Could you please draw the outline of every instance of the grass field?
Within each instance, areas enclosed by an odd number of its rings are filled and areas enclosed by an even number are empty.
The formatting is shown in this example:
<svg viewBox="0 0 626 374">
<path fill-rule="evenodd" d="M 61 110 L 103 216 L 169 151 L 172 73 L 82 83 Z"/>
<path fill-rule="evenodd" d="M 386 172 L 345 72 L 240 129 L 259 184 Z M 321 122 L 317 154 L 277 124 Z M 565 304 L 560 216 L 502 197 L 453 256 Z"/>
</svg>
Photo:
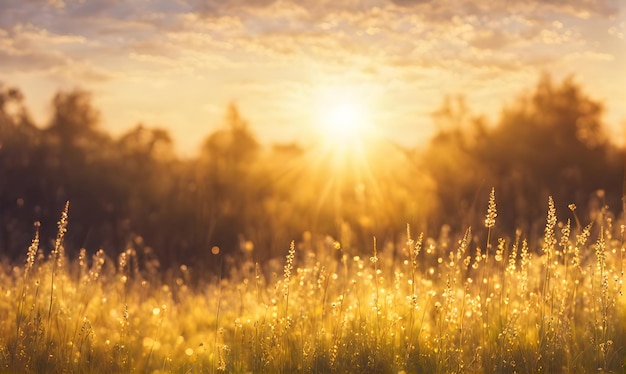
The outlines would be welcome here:
<svg viewBox="0 0 626 374">
<path fill-rule="evenodd" d="M 407 227 L 401 243 L 375 243 L 364 249 L 343 248 L 342 239 L 318 238 L 307 233 L 285 247 L 285 258 L 262 265 L 256 264 L 252 242 L 232 260 L 216 252 L 206 254 L 223 263 L 223 274 L 207 275 L 193 266 L 164 270 L 145 247 L 129 248 L 114 260 L 101 250 L 89 257 L 83 249 L 77 258 L 68 258 L 62 246 L 69 213 L 64 211 L 53 250 L 45 254 L 36 233 L 23 264 L 3 263 L 0 275 L 0 367 L 2 372 L 65 372 L 106 373 L 133 372 L 214 373 L 218 372 L 389 373 L 529 373 L 626 372 L 626 300 L 623 294 L 625 256 L 625 223 L 614 220 L 607 210 L 600 211 L 593 223 L 580 223 L 572 212 L 559 212 L 573 218 L 559 220 L 550 199 L 543 238 L 531 244 L 520 231 L 499 239 L 492 232 L 498 227 L 495 200 L 492 194 L 485 219 L 463 233 L 449 233 L 445 228 L 437 239 L 419 234 L 419 228 Z"/>
</svg>

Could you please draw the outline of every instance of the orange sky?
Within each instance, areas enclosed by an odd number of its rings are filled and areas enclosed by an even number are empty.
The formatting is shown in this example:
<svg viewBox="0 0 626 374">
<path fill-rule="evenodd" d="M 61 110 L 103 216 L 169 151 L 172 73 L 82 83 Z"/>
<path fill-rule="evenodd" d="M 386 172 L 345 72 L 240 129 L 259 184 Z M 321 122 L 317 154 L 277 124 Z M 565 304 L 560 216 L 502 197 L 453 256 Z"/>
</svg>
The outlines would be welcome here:
<svg viewBox="0 0 626 374">
<path fill-rule="evenodd" d="M 328 102 L 348 100 L 367 113 L 369 120 L 383 135 L 413 146 L 432 134 L 433 128 L 429 113 L 438 108 L 445 95 L 463 93 L 473 111 L 496 116 L 501 106 L 535 85 L 543 71 L 558 79 L 572 74 L 591 96 L 606 104 L 606 122 L 616 136 L 622 136 L 626 121 L 626 3 L 622 0 L 530 0 L 526 1 L 394 0 L 275 0 L 147 0 L 125 1 L 96 0 L 0 1 L 0 82 L 21 88 L 37 121 L 44 122 L 51 97 L 59 89 L 83 88 L 93 93 L 94 105 L 103 113 L 101 126 L 117 135 L 137 122 L 169 129 L 182 153 L 193 154 L 204 136 L 221 125 L 228 103 L 234 101 L 262 141 L 270 142 L 305 141 L 313 126 L 319 126 L 320 113 Z"/>
</svg>

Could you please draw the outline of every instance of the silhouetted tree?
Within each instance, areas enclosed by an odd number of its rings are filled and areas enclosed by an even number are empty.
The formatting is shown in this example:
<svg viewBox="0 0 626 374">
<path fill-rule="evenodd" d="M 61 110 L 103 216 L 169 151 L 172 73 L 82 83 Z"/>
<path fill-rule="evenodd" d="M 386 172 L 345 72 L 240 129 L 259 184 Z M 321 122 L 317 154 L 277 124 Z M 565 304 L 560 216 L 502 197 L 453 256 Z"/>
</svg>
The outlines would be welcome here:
<svg viewBox="0 0 626 374">
<path fill-rule="evenodd" d="M 198 240 L 206 249 L 216 245 L 229 252 L 238 247 L 239 236 L 243 234 L 254 216 L 258 214 L 261 204 L 259 185 L 254 181 L 255 173 L 255 165 L 260 149 L 260 145 L 250 130 L 247 123 L 240 115 L 236 106 L 232 104 L 228 107 L 224 127 L 209 135 L 202 144 L 197 173 L 197 223 L 200 227 L 196 234 L 203 236 Z"/>
<path fill-rule="evenodd" d="M 90 93 L 80 90 L 66 92 L 58 92 L 52 100 L 52 114 L 48 126 L 43 130 L 46 171 L 46 188 L 51 190 L 41 195 L 40 199 L 47 199 L 42 204 L 47 207 L 46 220 L 56 219 L 60 208 L 67 200 L 71 201 L 71 218 L 69 235 L 74 237 L 74 242 L 79 246 L 101 246 L 109 248 L 118 248 L 123 246 L 123 241 L 115 233 L 117 210 L 124 209 L 117 204 L 124 204 L 124 191 L 116 188 L 115 181 L 119 170 L 112 157 L 115 153 L 111 137 L 99 129 L 99 112 L 92 106 Z M 56 225 L 45 225 L 53 229 Z"/>
<path fill-rule="evenodd" d="M 41 140 L 39 131 L 32 121 L 24 103 L 23 96 L 20 90 L 0 84 L 0 248 L 8 254 L 23 248 L 27 244 L 32 233 L 32 217 L 29 213 L 39 208 L 30 198 L 30 194 L 37 193 L 40 185 L 41 162 L 42 156 L 38 150 Z"/>
<path fill-rule="evenodd" d="M 462 230 L 474 222 L 477 215 L 477 210 L 482 209 L 480 193 L 486 189 L 485 185 L 488 174 L 488 166 L 480 162 L 477 158 L 477 150 L 483 148 L 489 142 L 486 125 L 484 119 L 471 113 L 462 96 L 446 97 L 441 107 L 433 112 L 433 120 L 439 130 L 431 140 L 425 152 L 421 155 L 419 161 L 436 184 L 436 192 L 438 209 L 430 212 L 435 230 L 443 224 L 453 225 L 455 230 Z"/>
<path fill-rule="evenodd" d="M 500 212 L 498 216 L 499 227 L 511 232 L 518 227 L 528 232 L 537 232 L 544 223 L 548 195 L 555 196 L 562 219 L 569 217 L 568 204 L 573 203 L 579 207 L 579 213 L 587 211 L 589 199 L 597 189 L 607 189 L 607 196 L 619 197 L 622 174 L 618 149 L 608 141 L 602 121 L 602 105 L 588 97 L 570 77 L 556 86 L 548 76 L 543 76 L 532 94 L 522 97 L 514 104 L 503 111 L 497 124 L 490 128 L 477 120 L 458 125 L 435 136 L 425 157 L 425 164 L 438 184 L 438 192 L 445 217 L 455 217 L 455 209 L 463 214 L 467 206 L 477 206 L 473 214 L 475 222 L 483 212 L 489 189 L 495 185 Z M 620 209 L 619 201 L 603 201 L 616 209 Z M 449 118 L 468 118 L 461 116 L 454 116 L 442 111 Z"/>
<path fill-rule="evenodd" d="M 175 265 L 182 260 L 176 256 L 177 251 L 183 244 L 186 226 L 191 225 L 189 218 L 193 204 L 184 205 L 180 198 L 186 191 L 184 182 L 180 173 L 180 161 L 176 160 L 172 138 L 166 130 L 146 127 L 139 124 L 125 133 L 116 142 L 117 153 L 115 160 L 118 170 L 117 175 L 112 176 L 120 190 L 125 193 L 120 213 L 117 219 L 120 236 L 131 242 L 138 241 L 149 244 L 163 263 Z"/>
<path fill-rule="evenodd" d="M 510 220 L 509 224 L 529 228 L 545 211 L 545 203 L 549 195 L 554 195 L 563 218 L 570 216 L 566 206 L 572 202 L 585 211 L 592 193 L 599 189 L 606 189 L 610 196 L 618 197 L 622 169 L 619 165 L 619 151 L 608 140 L 602 120 L 603 109 L 601 104 L 585 95 L 580 87 L 571 78 L 565 79 L 560 85 L 555 85 L 548 76 L 543 76 L 532 96 L 523 98 L 514 106 L 504 111 L 498 124 L 489 135 L 490 145 L 479 150 L 480 161 L 487 164 L 504 201 L 508 202 L 511 215 L 516 217 L 515 221 Z M 608 203 L 616 210 L 621 209 L 616 199 Z"/>
</svg>

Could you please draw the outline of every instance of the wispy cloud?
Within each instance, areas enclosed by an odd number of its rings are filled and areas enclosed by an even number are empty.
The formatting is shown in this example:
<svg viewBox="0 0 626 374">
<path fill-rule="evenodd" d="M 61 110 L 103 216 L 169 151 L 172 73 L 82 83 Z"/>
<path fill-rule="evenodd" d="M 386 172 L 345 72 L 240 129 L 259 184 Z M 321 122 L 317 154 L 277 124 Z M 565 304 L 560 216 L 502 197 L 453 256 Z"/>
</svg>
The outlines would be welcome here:
<svg viewBox="0 0 626 374">
<path fill-rule="evenodd" d="M 287 121 L 288 114 L 271 114 L 263 108 L 274 107 L 269 97 L 301 104 L 293 95 L 269 95 L 274 91 L 296 86 L 305 91 L 314 85 L 341 81 L 345 84 L 376 86 L 397 98 L 392 101 L 397 110 L 397 119 L 409 112 L 423 112 L 445 93 L 470 90 L 485 101 L 490 93 L 515 89 L 542 71 L 577 73 L 595 78 L 618 74 L 617 67 L 626 62 L 625 52 L 619 48 L 626 32 L 626 4 L 621 0 L 530 0 L 513 2 L 444 0 L 147 0 L 140 1 L 79 0 L 0 1 L 0 80 L 12 80 L 18 75 L 36 74 L 54 82 L 73 82 L 105 92 L 119 92 L 118 99 L 108 96 L 105 102 L 112 106 L 135 105 L 132 119 L 140 109 L 156 119 L 145 98 L 139 99 L 133 96 L 145 86 L 187 93 L 189 111 L 238 99 L 258 116 L 259 121 Z M 206 111 L 198 110 L 182 119 L 206 123 Z M 423 96 L 418 105 L 411 98 L 417 91 Z M 155 91 L 150 94 L 168 100 L 166 93 Z M 485 81 L 498 82 L 498 87 L 486 87 Z M 292 120 L 297 123 L 297 110 L 292 109 Z M 154 111 L 164 111 L 163 105 L 155 105 Z M 128 117 L 115 119 L 120 122 L 129 121 Z M 131 113 L 129 109 L 115 113 Z"/>
</svg>

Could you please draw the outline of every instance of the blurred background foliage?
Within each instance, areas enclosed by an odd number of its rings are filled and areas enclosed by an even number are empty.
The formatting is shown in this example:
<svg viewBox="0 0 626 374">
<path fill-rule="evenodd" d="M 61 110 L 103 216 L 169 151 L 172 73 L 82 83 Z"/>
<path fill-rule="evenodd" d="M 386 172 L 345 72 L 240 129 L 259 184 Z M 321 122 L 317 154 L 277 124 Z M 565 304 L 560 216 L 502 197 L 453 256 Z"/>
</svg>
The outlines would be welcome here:
<svg viewBox="0 0 626 374">
<path fill-rule="evenodd" d="M 567 205 L 576 204 L 576 212 L 585 225 L 607 204 L 616 215 L 623 210 L 624 151 L 607 135 L 601 103 L 587 96 L 572 78 L 556 83 L 544 75 L 532 91 L 521 96 L 504 108 L 495 124 L 471 112 L 462 97 L 448 97 L 432 115 L 438 131 L 428 144 L 407 148 L 385 139 L 368 139 L 361 152 L 346 153 L 338 167 L 336 157 L 313 145 L 285 144 L 261 145 L 235 105 L 228 107 L 222 127 L 206 136 L 196 157 L 179 158 L 168 131 L 139 124 L 118 137 L 113 137 L 100 126 L 99 111 L 92 106 L 90 94 L 84 91 L 59 92 L 51 101 L 52 112 L 47 124 L 34 123 L 19 89 L 0 84 L 0 254 L 12 260 L 23 257 L 33 234 L 33 222 L 41 221 L 42 238 L 54 239 L 58 217 L 66 201 L 71 201 L 69 231 L 66 237 L 66 252 L 76 254 L 81 247 L 93 252 L 100 248 L 113 255 L 131 246 L 157 257 L 165 267 L 189 264 L 214 272 L 220 264 L 210 252 L 216 245 L 223 254 L 253 256 L 259 263 L 285 253 L 290 240 L 311 234 L 329 236 L 353 253 L 369 253 L 374 234 L 380 242 L 399 242 L 407 224 L 436 238 L 443 226 L 456 232 L 483 221 L 491 186 L 496 188 L 498 211 L 496 229 L 509 237 L 520 228 L 528 238 L 538 237 L 545 223 L 548 195 L 554 195 L 561 220 L 573 217 Z"/>
</svg>

